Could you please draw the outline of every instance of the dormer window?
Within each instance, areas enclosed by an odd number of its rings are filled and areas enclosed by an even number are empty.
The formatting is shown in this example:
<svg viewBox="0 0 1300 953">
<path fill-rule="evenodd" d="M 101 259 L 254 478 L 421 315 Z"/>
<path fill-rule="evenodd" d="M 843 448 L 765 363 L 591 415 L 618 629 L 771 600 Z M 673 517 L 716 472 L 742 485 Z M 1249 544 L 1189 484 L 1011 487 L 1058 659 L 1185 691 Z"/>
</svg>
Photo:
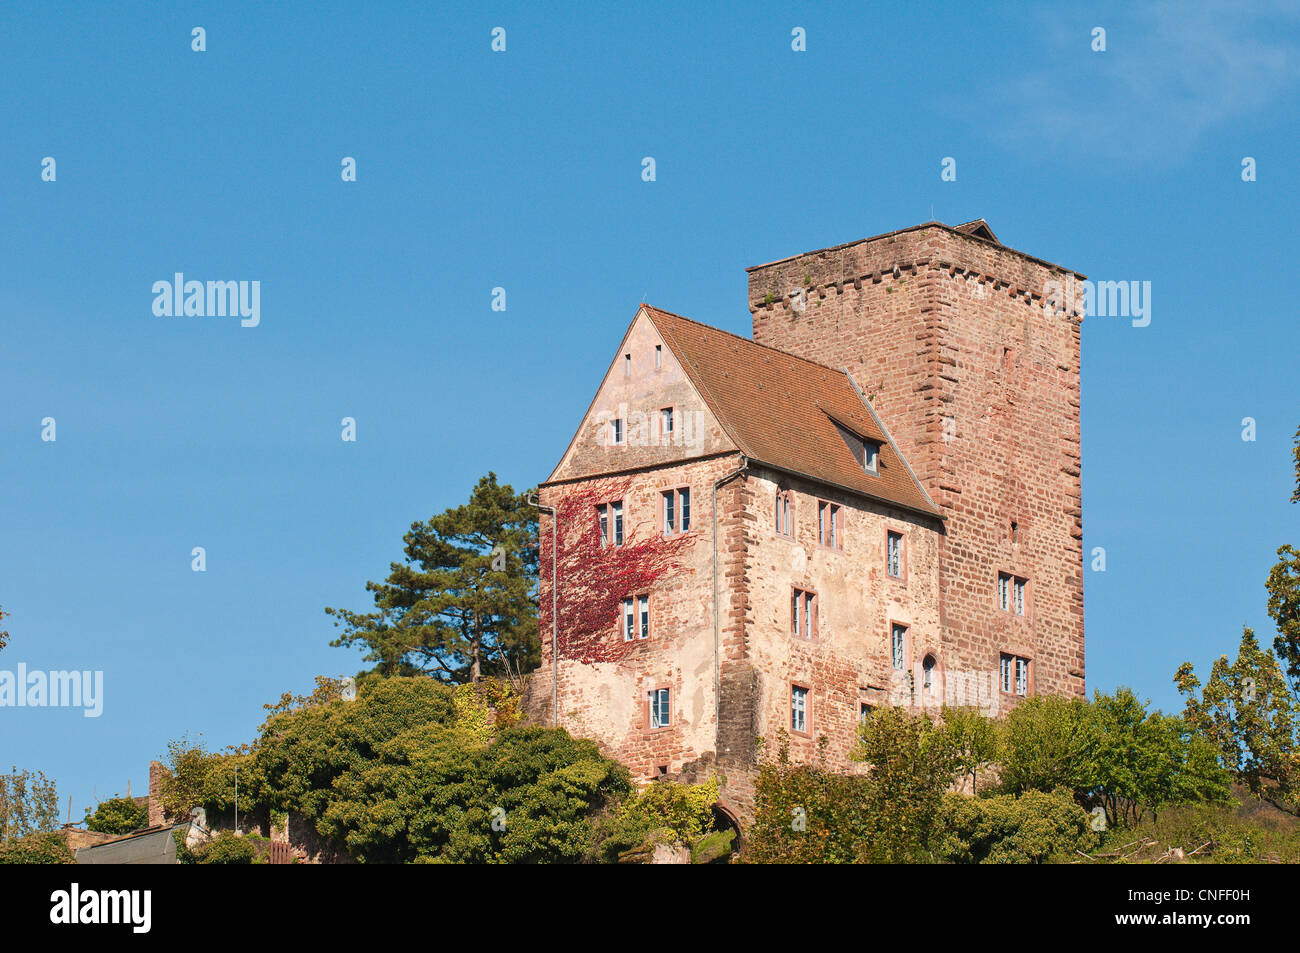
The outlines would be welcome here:
<svg viewBox="0 0 1300 953">
<path fill-rule="evenodd" d="M 870 440 L 863 440 L 863 467 L 866 472 L 874 474 L 878 474 L 880 444 Z"/>
<path fill-rule="evenodd" d="M 862 436 L 835 422 L 841 437 L 865 472 L 873 474 L 879 474 L 879 453 L 881 446 L 880 442 Z"/>
</svg>

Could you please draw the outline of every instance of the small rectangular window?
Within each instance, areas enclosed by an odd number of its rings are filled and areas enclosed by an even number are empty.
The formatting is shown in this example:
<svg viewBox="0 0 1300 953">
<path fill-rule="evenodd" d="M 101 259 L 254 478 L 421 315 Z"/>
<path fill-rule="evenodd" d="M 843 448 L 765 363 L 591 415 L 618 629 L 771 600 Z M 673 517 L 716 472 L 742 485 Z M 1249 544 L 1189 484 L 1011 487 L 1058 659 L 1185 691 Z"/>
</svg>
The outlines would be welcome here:
<svg viewBox="0 0 1300 953">
<path fill-rule="evenodd" d="M 889 531 L 887 535 L 887 572 L 890 577 L 901 578 L 902 574 L 902 557 L 903 537 L 901 533 Z"/>
<path fill-rule="evenodd" d="M 1001 690 L 1006 693 L 1014 693 L 1023 697 L 1028 695 L 1028 688 L 1031 660 L 1026 658 L 1003 653 L 1000 657 L 1000 674 Z"/>
<path fill-rule="evenodd" d="M 665 536 L 669 536 L 679 532 L 686 532 L 690 530 L 691 522 L 690 499 L 690 488 L 661 491 L 662 528 Z"/>
<path fill-rule="evenodd" d="M 676 493 L 670 490 L 662 492 L 664 524 L 663 526 L 665 535 L 671 535 L 676 532 Z"/>
<path fill-rule="evenodd" d="M 662 728 L 671 726 L 671 711 L 670 690 L 666 688 L 661 688 L 650 691 L 650 728 Z"/>
<path fill-rule="evenodd" d="M 610 421 L 609 426 L 608 437 L 610 445 L 618 446 L 623 444 L 624 432 L 624 422 L 622 418 L 615 418 Z"/>
<path fill-rule="evenodd" d="M 796 732 L 807 733 L 808 695 L 808 689 L 798 686 L 792 686 L 791 699 L 791 729 Z"/>
<path fill-rule="evenodd" d="M 819 542 L 824 546 L 831 548 L 840 548 L 840 534 L 841 528 L 840 505 L 826 502 L 819 502 Z"/>
<path fill-rule="evenodd" d="M 597 507 L 601 545 L 621 545 L 624 539 L 623 528 L 623 507 L 622 500 L 602 505 Z"/>
<path fill-rule="evenodd" d="M 907 627 L 896 623 L 891 626 L 891 649 L 893 668 L 897 670 L 905 669 L 906 653 L 906 639 Z"/>
<path fill-rule="evenodd" d="M 794 531 L 792 519 L 792 508 L 791 495 L 789 491 L 779 491 L 776 497 L 776 530 L 779 535 L 794 537 Z"/>
<path fill-rule="evenodd" d="M 655 345 L 655 366 L 657 370 L 662 368 L 662 345 Z"/>
<path fill-rule="evenodd" d="M 1027 579 L 1006 573 L 999 573 L 998 580 L 998 606 L 1003 611 L 1013 612 L 1018 615 L 1025 615 Z"/>
<path fill-rule="evenodd" d="M 793 635 L 807 639 L 815 638 L 816 631 L 816 597 L 814 593 L 796 588 L 792 591 L 791 613 L 791 631 Z"/>
<path fill-rule="evenodd" d="M 679 491 L 679 510 L 681 531 L 686 532 L 690 530 L 691 524 L 691 511 L 690 488 L 684 488 Z"/>
<path fill-rule="evenodd" d="M 635 634 L 634 600 L 630 597 L 623 600 L 623 635 L 624 641 L 633 641 Z"/>
<path fill-rule="evenodd" d="M 666 439 L 670 438 L 674 432 L 674 408 L 663 408 L 661 411 L 661 436 Z"/>
<path fill-rule="evenodd" d="M 638 605 L 639 627 L 638 634 L 640 639 L 647 639 L 649 635 L 649 599 L 648 595 L 642 595 L 638 597 Z"/>
<path fill-rule="evenodd" d="M 630 353 L 625 355 L 625 376 L 630 377 L 631 375 L 631 369 L 632 359 Z"/>
<path fill-rule="evenodd" d="M 869 719 L 874 709 L 873 706 L 864 702 L 860 703 L 859 718 L 860 724 L 865 725 Z"/>
</svg>

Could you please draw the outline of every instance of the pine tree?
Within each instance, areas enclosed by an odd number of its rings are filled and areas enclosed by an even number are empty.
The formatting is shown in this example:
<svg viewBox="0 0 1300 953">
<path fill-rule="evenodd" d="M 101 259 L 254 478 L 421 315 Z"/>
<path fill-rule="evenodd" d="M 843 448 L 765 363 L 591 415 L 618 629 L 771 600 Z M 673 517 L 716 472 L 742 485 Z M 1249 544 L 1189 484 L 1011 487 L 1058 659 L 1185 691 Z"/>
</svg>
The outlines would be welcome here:
<svg viewBox="0 0 1300 953">
<path fill-rule="evenodd" d="M 366 583 L 378 611 L 365 613 L 327 607 L 326 611 L 344 631 L 331 645 L 367 647 L 366 661 L 377 663 L 373 671 L 381 676 L 426 674 L 449 684 L 477 683 L 488 675 L 513 679 L 537 666 L 539 655 L 536 607 L 538 561 L 536 508 L 508 485 L 500 485 L 494 472 L 479 480 L 468 503 L 413 524 L 404 537 L 405 562 L 392 564 L 386 581 Z"/>
</svg>

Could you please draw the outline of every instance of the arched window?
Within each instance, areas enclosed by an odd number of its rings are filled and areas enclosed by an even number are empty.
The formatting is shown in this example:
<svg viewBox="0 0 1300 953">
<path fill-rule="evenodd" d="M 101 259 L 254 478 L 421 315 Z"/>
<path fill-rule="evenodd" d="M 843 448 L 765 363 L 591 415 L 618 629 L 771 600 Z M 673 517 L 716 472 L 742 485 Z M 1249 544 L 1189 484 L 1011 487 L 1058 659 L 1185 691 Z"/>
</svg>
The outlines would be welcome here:
<svg viewBox="0 0 1300 953">
<path fill-rule="evenodd" d="M 927 693 L 933 693 L 934 689 L 934 674 L 936 666 L 936 660 L 933 655 L 927 654 L 923 660 L 922 669 L 922 681 L 923 687 Z"/>
</svg>

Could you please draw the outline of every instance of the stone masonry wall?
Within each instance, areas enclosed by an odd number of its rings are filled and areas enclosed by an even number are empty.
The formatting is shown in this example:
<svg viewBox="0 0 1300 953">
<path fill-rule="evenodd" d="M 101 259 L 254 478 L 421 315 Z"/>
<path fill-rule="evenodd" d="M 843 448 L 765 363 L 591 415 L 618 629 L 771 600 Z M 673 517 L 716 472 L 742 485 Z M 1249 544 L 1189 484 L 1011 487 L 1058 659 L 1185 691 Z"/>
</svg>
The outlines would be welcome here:
<svg viewBox="0 0 1300 953">
<path fill-rule="evenodd" d="M 837 367 L 846 367 L 867 393 L 923 485 L 949 518 L 938 558 L 947 667 L 995 674 L 1001 652 L 1031 658 L 1031 691 L 1081 696 L 1084 690 L 1084 656 L 1080 417 L 1080 316 L 1047 312 L 1041 304 L 1045 287 L 1071 273 L 999 245 L 932 225 L 857 244 L 808 254 L 750 270 L 749 292 L 756 341 Z M 1029 579 L 1024 616 L 1000 610 L 996 597 L 999 571 Z M 802 288 L 803 304 L 789 295 Z"/>
</svg>

